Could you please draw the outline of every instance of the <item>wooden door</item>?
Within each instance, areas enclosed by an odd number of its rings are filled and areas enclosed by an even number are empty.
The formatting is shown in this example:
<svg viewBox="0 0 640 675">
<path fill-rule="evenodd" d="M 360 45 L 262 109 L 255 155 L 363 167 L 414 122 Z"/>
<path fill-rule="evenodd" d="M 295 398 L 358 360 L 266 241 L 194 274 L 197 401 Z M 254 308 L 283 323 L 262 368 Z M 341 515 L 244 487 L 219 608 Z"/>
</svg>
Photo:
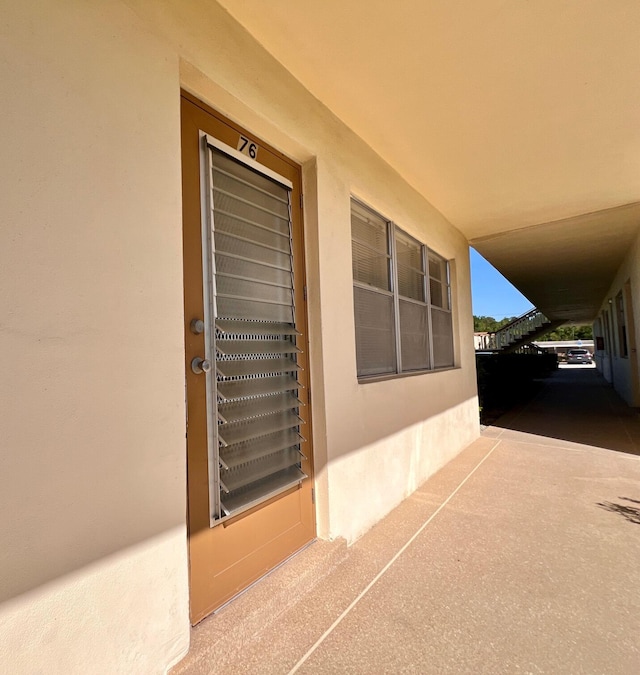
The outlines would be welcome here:
<svg viewBox="0 0 640 675">
<path fill-rule="evenodd" d="M 309 406 L 308 355 L 300 167 L 191 96 L 182 93 L 183 214 L 188 476 L 188 508 L 191 618 L 194 625 L 310 541 L 315 535 L 312 477 L 311 426 Z"/>
</svg>

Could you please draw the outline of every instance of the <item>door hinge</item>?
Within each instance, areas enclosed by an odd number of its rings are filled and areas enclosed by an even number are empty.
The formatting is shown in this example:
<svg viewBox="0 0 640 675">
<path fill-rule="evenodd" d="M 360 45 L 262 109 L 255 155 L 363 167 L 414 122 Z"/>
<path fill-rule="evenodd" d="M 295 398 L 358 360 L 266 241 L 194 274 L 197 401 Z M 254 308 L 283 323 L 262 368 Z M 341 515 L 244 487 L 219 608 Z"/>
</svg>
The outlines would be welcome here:
<svg viewBox="0 0 640 675">
<path fill-rule="evenodd" d="M 304 208 L 304 198 L 302 193 L 300 193 L 300 209 L 303 210 Z"/>
<path fill-rule="evenodd" d="M 311 391 L 308 387 L 307 391 L 308 405 L 311 406 Z"/>
<path fill-rule="evenodd" d="M 303 287 L 303 295 L 304 301 L 307 301 L 307 287 L 305 284 Z"/>
<path fill-rule="evenodd" d="M 315 504 L 315 488 L 312 488 L 311 491 L 312 504 Z"/>
</svg>

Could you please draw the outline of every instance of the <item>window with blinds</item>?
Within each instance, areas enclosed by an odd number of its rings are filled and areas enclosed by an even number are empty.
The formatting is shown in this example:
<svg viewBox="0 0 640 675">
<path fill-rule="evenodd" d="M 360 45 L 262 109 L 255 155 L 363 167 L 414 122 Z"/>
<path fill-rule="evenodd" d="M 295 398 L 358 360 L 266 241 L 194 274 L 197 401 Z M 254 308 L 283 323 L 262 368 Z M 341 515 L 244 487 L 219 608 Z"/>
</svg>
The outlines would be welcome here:
<svg viewBox="0 0 640 675">
<path fill-rule="evenodd" d="M 394 303 L 391 281 L 391 258 L 389 244 L 388 224 L 380 217 L 354 202 L 352 206 L 352 245 L 353 249 L 352 264 L 353 270 L 356 329 L 356 344 L 359 374 L 364 376 L 394 373 L 396 368 L 395 337 L 396 333 Z"/>
<path fill-rule="evenodd" d="M 451 309 L 451 297 L 449 273 L 449 265 L 445 260 L 433 252 L 429 252 L 428 256 L 429 276 L 429 285 L 431 312 L 434 368 L 452 367 L 454 363 L 453 336 Z"/>
<path fill-rule="evenodd" d="M 295 325 L 294 286 L 290 196 L 291 187 L 287 180 L 274 175 L 264 175 L 227 154 L 213 138 L 207 142 L 209 208 L 205 232 L 205 277 L 209 282 L 205 292 L 207 357 L 216 366 L 207 376 L 207 400 L 209 427 L 209 487 L 212 524 L 249 508 L 297 484 L 306 477 L 301 468 L 302 421 L 298 414 L 300 408 L 296 338 L 299 334 Z"/>
<path fill-rule="evenodd" d="M 392 223 L 359 202 L 351 199 L 352 252 L 357 368 L 359 378 L 389 375 L 454 366 L 453 329 L 451 314 L 450 274 L 448 262 Z"/>
</svg>

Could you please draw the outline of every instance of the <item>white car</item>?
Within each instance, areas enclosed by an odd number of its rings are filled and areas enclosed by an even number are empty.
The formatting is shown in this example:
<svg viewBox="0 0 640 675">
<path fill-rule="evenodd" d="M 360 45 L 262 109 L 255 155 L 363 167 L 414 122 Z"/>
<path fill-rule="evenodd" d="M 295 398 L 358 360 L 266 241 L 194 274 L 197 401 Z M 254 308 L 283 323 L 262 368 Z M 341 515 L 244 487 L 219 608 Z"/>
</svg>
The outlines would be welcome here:
<svg viewBox="0 0 640 675">
<path fill-rule="evenodd" d="M 567 352 L 567 363 L 570 364 L 584 364 L 582 363 L 591 364 L 592 362 L 592 354 L 586 349 L 576 348 L 574 349 L 569 349 Z"/>
</svg>

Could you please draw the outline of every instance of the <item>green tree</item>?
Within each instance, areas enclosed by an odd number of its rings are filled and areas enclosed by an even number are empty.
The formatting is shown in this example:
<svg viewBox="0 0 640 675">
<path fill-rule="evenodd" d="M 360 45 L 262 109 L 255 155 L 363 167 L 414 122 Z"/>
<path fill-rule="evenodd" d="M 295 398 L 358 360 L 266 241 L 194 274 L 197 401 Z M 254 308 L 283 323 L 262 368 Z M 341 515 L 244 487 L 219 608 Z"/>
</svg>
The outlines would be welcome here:
<svg viewBox="0 0 640 675">
<path fill-rule="evenodd" d="M 539 339 L 543 339 L 547 341 L 566 341 L 583 339 L 588 340 L 594 339 L 591 325 L 583 325 L 581 326 L 562 326 L 541 336 Z"/>
<path fill-rule="evenodd" d="M 474 332 L 486 332 L 493 333 L 512 321 L 518 317 L 506 317 L 500 320 L 496 320 L 495 318 L 487 316 L 474 316 Z"/>
</svg>

